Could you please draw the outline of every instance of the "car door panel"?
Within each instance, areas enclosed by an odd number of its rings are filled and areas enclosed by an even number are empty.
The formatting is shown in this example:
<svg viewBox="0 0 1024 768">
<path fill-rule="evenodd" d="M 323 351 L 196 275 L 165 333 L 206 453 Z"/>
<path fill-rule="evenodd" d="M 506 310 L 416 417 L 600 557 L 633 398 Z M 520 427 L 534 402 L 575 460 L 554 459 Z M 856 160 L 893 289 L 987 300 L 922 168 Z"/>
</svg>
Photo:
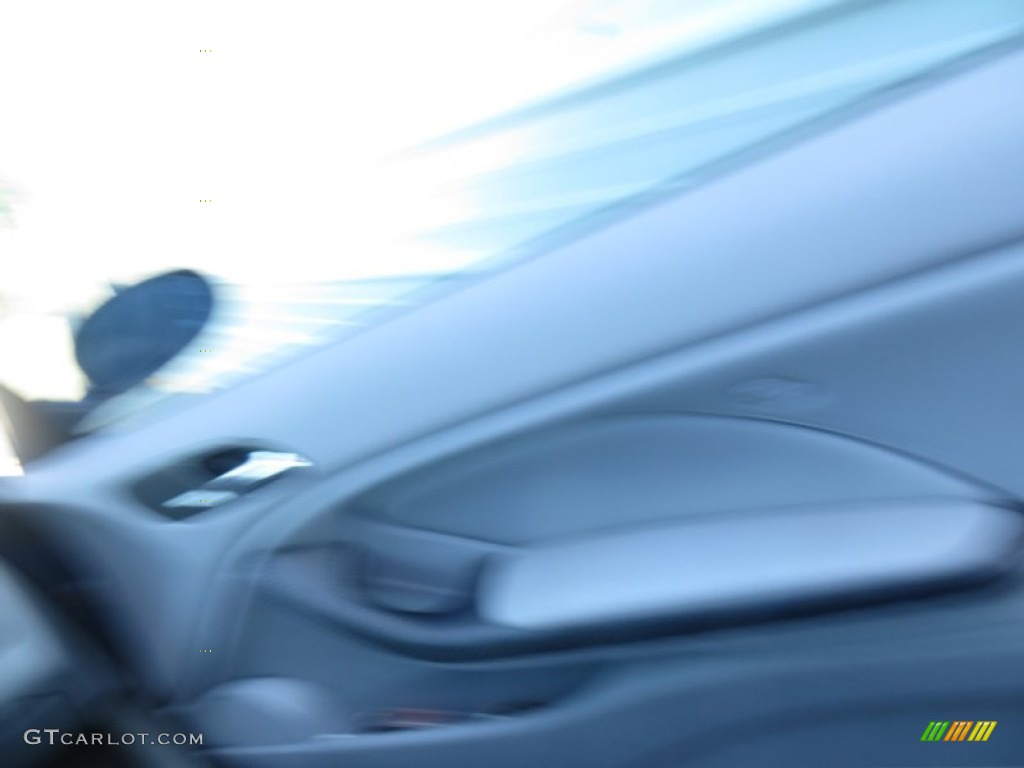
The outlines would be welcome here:
<svg viewBox="0 0 1024 768">
<path fill-rule="evenodd" d="M 878 615 L 862 614 L 751 631 L 730 630 L 662 642 L 489 662 L 452 663 L 418 660 L 345 635 L 332 625 L 273 599 L 257 601 L 250 620 L 251 637 L 240 645 L 232 674 L 242 679 L 274 674 L 312 682 L 334 692 L 354 716 L 344 732 L 315 734 L 295 743 L 266 746 L 223 745 L 215 752 L 234 765 L 345 765 L 390 766 L 425 764 L 570 765 L 632 766 L 721 765 L 747 742 L 744 758 L 812 765 L 1009 765 L 1022 746 L 1015 733 L 950 757 L 937 745 L 920 743 L 921 732 L 944 711 L 1011 724 L 1022 713 L 1017 679 L 1005 671 L 1020 667 L 1021 598 L 998 591 L 978 599 L 908 607 Z M 374 713 L 410 708 L 434 712 L 504 713 L 514 705 L 521 710 L 491 718 L 458 720 L 399 732 L 359 732 L 358 723 L 373 723 Z M 799 730 L 819 730 L 834 735 L 839 725 L 857 732 L 856 747 L 837 749 L 848 741 L 808 740 Z M 792 737 L 775 744 L 779 731 Z"/>
<path fill-rule="evenodd" d="M 464 453 L 364 490 L 332 510 L 330 525 L 263 552 L 245 574 L 251 595 L 228 673 L 181 716 L 206 723 L 257 718 L 272 705 L 250 695 L 231 696 L 233 682 L 286 678 L 332 699 L 336 725 L 316 732 L 317 718 L 298 715 L 289 741 L 241 744 L 225 732 L 214 753 L 233 765 L 407 765 L 417 760 L 437 764 L 652 766 L 717 765 L 756 757 L 833 765 L 944 764 L 945 756 L 918 740 L 936 700 L 979 710 L 978 719 L 1014 718 L 1022 708 L 1001 668 L 1021 662 L 1024 599 L 1017 584 L 1022 518 L 1017 508 L 994 503 L 990 491 L 903 456 L 841 437 L 778 424 L 662 414 L 591 421 L 539 432 Z M 551 508 L 575 509 L 554 528 L 535 521 L 532 535 L 509 536 L 507 518 L 534 499 L 524 488 L 544 497 Z M 723 510 L 714 503 L 714 477 L 699 481 L 704 460 L 747 482 L 741 500 Z M 836 499 L 785 506 L 757 504 L 814 488 L 798 481 L 810 471 L 826 476 Z M 1011 736 L 973 751 L 971 759 L 1003 759 L 1021 745 Z M 864 735 L 857 748 L 838 756 L 821 735 L 852 730 Z M 673 470 L 638 471 L 636 464 L 654 456 Z M 493 542 L 467 536 L 494 520 Z M 762 466 L 769 451 L 771 472 L 749 473 L 745 466 Z M 581 477 L 620 493 L 593 493 Z M 578 511 L 581 503 L 604 504 L 605 510 Z M 787 569 L 814 567 L 793 580 Z M 419 517 L 441 531 L 413 527 Z M 397 712 L 413 722 L 395 726 Z M 718 454 L 715 444 L 737 447 Z"/>
</svg>

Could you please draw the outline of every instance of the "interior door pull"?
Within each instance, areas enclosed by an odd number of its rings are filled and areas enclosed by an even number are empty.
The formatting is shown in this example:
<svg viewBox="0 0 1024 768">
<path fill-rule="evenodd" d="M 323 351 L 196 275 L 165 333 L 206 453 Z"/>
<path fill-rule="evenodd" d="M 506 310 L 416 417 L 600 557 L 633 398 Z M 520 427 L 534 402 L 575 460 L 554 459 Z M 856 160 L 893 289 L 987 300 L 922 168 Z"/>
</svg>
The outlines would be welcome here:
<svg viewBox="0 0 1024 768">
<path fill-rule="evenodd" d="M 293 469 L 311 466 L 311 462 L 297 454 L 266 451 L 253 451 L 242 464 L 220 475 L 205 485 L 210 489 L 243 492 L 277 477 Z"/>
<path fill-rule="evenodd" d="M 312 466 L 312 462 L 297 454 L 293 453 L 266 451 L 251 451 L 242 462 L 198 487 L 177 495 L 162 503 L 165 508 L 188 508 L 217 506 L 232 500 L 273 480 L 292 470 Z"/>
</svg>

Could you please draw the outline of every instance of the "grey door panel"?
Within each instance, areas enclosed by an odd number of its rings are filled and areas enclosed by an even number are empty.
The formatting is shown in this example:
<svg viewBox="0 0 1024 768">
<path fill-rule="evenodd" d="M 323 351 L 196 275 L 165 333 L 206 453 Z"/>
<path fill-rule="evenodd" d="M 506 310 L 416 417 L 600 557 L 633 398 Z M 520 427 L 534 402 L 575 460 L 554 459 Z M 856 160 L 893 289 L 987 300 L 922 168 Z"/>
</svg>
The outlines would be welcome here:
<svg viewBox="0 0 1024 768">
<path fill-rule="evenodd" d="M 358 640 L 277 600 L 258 600 L 231 674 L 240 679 L 273 673 L 311 682 L 333 692 L 353 715 L 352 730 L 272 745 L 220 744 L 214 751 L 231 765 L 352 766 L 470 765 L 607 766 L 666 768 L 676 765 L 721 766 L 738 757 L 764 764 L 829 765 L 1016 765 L 1024 739 L 1012 726 L 1024 713 L 1019 689 L 1024 650 L 1018 641 L 1024 631 L 1024 599 L 1017 583 L 969 598 L 954 596 L 891 611 L 868 611 L 753 630 L 735 629 L 643 645 L 470 664 L 417 661 Z M 410 707 L 432 710 L 489 711 L 516 700 L 532 699 L 535 707 L 496 718 L 457 721 L 430 728 L 390 733 L 357 730 L 377 710 Z M 928 723 L 938 719 L 996 720 L 1001 724 L 986 744 L 939 745 L 919 741 Z M 858 744 L 851 751 L 844 741 L 808 737 L 809 729 L 832 735 L 840 725 L 856 731 Z M 323 658 L 337 660 L 324 669 Z"/>
<path fill-rule="evenodd" d="M 1021 589 L 1021 515 L 986 489 L 900 454 L 838 436 L 769 422 L 649 415 L 570 425 L 475 451 L 359 494 L 335 510 L 328 539 L 317 545 L 305 534 L 250 561 L 246 617 L 222 679 L 179 716 L 210 724 L 213 753 L 232 766 L 514 766 L 666 768 L 750 763 L 851 766 L 952 764 L 949 749 L 919 740 L 928 723 L 939 718 L 1012 721 L 1024 712 L 1014 668 L 1024 668 L 1024 593 Z M 273 708 L 259 690 L 283 687 L 297 691 L 295 702 L 332 702 L 249 735 L 231 723 Z M 953 744 L 958 765 L 1004 765 L 1024 744 L 1009 728 L 969 752 Z M 539 518 L 529 503 L 536 500 L 568 512 L 558 522 Z M 861 733 L 856 749 L 837 750 L 839 728 Z M 722 487 L 726 475 L 743 487 Z"/>
</svg>

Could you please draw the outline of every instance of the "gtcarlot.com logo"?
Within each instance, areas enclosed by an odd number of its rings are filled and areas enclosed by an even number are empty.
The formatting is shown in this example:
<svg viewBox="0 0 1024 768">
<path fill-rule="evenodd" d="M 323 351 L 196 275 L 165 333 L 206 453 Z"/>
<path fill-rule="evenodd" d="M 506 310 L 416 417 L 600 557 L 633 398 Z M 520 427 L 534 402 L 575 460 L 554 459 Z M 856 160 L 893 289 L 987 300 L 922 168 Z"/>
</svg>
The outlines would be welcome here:
<svg viewBox="0 0 1024 768">
<path fill-rule="evenodd" d="M 29 729 L 24 732 L 23 737 L 25 743 L 31 745 L 99 746 L 162 745 L 201 746 L 203 742 L 203 734 L 167 733 L 153 734 L 146 732 L 114 734 L 110 733 L 78 733 L 48 728 L 46 729 Z"/>
<path fill-rule="evenodd" d="M 964 741 L 977 742 L 988 741 L 998 721 L 932 721 L 925 730 L 920 741 Z"/>
</svg>

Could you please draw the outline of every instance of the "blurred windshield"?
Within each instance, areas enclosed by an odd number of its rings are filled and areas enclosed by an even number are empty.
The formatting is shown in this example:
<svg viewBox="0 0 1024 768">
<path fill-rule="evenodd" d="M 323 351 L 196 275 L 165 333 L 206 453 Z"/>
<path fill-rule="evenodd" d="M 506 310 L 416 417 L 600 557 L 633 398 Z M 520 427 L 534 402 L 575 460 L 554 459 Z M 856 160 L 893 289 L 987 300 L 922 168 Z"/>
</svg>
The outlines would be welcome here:
<svg viewBox="0 0 1024 768">
<path fill-rule="evenodd" d="M 697 186 L 725 167 L 874 94 L 920 79 L 945 64 L 1022 32 L 1024 3 L 1019 0 L 760 0 L 622 0 L 413 3 L 385 0 L 351 11 L 348 4 L 183 2 L 156 12 L 147 3 L 36 3 L 12 3 L 0 39 L 0 61 L 8 75 L 0 133 L 0 243 L 5 273 L 0 300 L 0 379 L 29 398 L 80 398 L 85 384 L 74 363 L 71 330 L 118 285 L 177 267 L 194 269 L 214 279 L 219 303 L 213 321 L 193 346 L 141 387 L 110 402 L 85 427 L 101 427 L 173 394 L 203 394 L 265 370 L 306 349 L 344 338 L 547 249 L 643 202 Z"/>
</svg>

